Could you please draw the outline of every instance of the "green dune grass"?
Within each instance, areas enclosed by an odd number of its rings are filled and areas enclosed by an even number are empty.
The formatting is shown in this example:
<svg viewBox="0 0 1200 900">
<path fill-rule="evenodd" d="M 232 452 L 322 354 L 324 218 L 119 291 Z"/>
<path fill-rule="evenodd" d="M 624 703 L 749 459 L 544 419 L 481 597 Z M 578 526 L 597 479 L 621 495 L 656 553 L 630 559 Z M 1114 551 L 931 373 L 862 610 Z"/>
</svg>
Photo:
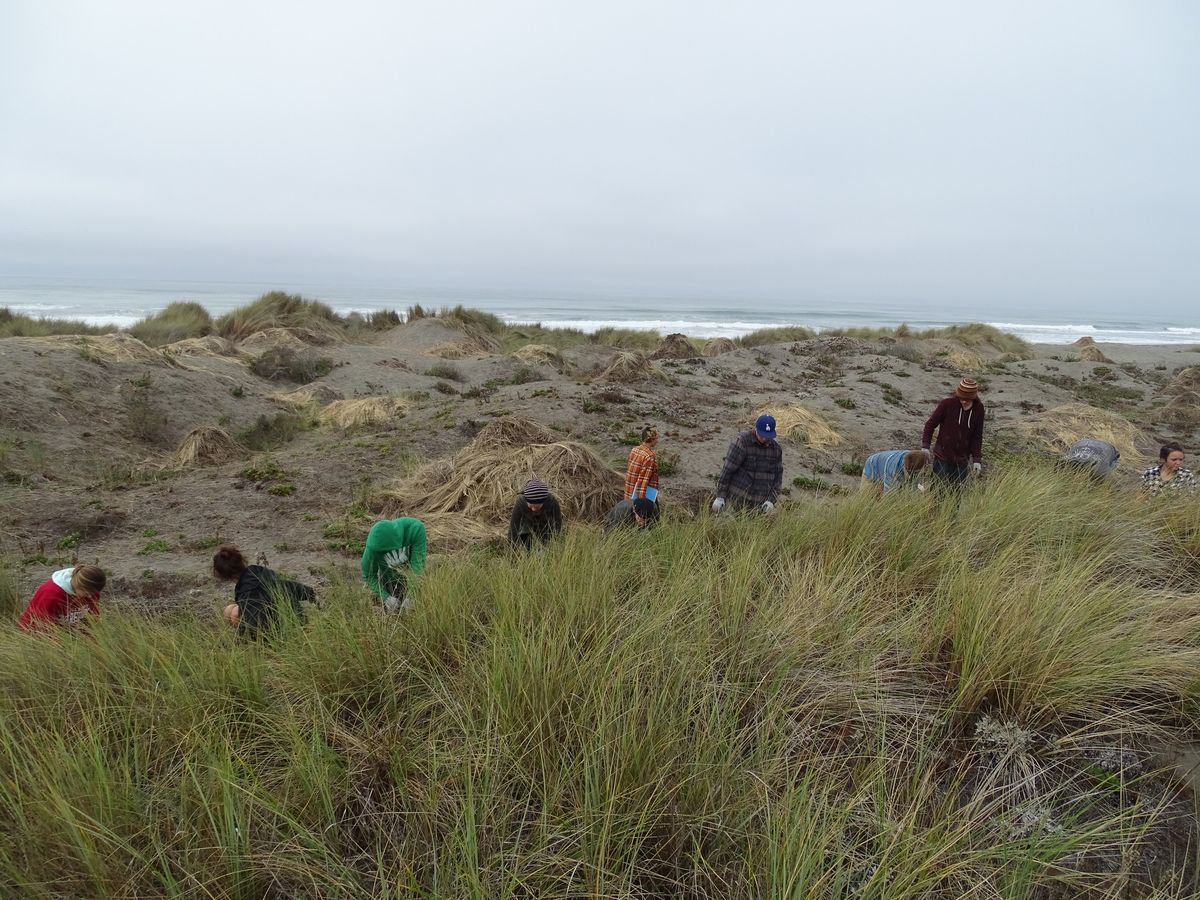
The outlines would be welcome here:
<svg viewBox="0 0 1200 900">
<path fill-rule="evenodd" d="M 1023 463 L 956 499 L 917 494 L 798 504 L 772 520 L 702 519 L 601 539 L 581 528 L 542 554 L 464 553 L 422 577 L 413 614 L 383 617 L 351 576 L 335 582 L 305 627 L 286 626 L 268 646 L 243 645 L 212 620 L 149 621 L 108 610 L 89 638 L 0 635 L 0 834 L 0 879 L 31 897 L 563 897 L 830 898 L 1150 896 L 1192 896 L 1194 812 L 1158 774 L 1150 750 L 1195 733 L 1200 627 L 1194 608 L 1200 517 L 1192 507 L 1139 502 Z"/>
</svg>

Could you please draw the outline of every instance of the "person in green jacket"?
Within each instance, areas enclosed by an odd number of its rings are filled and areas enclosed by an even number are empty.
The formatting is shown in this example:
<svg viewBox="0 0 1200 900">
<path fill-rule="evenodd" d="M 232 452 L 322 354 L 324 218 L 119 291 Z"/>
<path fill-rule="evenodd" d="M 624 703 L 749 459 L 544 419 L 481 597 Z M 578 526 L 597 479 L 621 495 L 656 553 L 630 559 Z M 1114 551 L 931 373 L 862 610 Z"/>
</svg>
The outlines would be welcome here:
<svg viewBox="0 0 1200 900">
<path fill-rule="evenodd" d="M 369 531 L 361 564 L 362 575 L 367 584 L 382 600 L 385 609 L 391 612 L 412 607 L 412 600 L 407 596 L 410 579 L 424 571 L 427 545 L 426 528 L 417 518 L 404 517 L 376 522 Z"/>
</svg>

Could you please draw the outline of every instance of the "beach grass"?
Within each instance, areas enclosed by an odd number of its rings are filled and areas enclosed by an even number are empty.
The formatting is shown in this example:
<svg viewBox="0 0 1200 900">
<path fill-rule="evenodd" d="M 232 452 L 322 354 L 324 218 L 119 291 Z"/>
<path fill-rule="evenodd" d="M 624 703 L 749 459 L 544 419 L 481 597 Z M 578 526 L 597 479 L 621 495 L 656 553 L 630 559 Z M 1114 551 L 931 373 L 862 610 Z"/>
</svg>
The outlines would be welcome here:
<svg viewBox="0 0 1200 900">
<path fill-rule="evenodd" d="M 129 328 L 130 334 L 150 346 L 160 346 L 191 338 L 204 337 L 214 332 L 215 326 L 212 317 L 201 304 L 194 302 L 172 302 L 163 309 L 139 321 Z"/>
<path fill-rule="evenodd" d="M 42 337 L 56 335 L 98 335 L 111 333 L 121 329 L 114 326 L 94 326 L 80 320 L 33 317 L 19 313 L 15 313 L 6 307 L 0 307 L 0 337 Z"/>
<path fill-rule="evenodd" d="M 421 576 L 412 614 L 387 618 L 375 610 L 353 572 L 336 575 L 306 627 L 283 626 L 268 645 L 244 645 L 209 617 L 151 621 L 110 610 L 87 637 L 0 633 L 0 833 L 0 878 L 29 896 L 897 898 L 946 897 L 1193 896 L 1195 866 L 1193 809 L 1156 770 L 1153 750 L 1195 733 L 1200 624 L 1193 610 L 1200 522 L 1194 509 L 1139 501 L 1023 459 L 957 497 L 910 493 L 795 503 L 772 519 L 704 518 L 600 538 L 582 526 L 540 554 L 466 551 Z"/>
</svg>

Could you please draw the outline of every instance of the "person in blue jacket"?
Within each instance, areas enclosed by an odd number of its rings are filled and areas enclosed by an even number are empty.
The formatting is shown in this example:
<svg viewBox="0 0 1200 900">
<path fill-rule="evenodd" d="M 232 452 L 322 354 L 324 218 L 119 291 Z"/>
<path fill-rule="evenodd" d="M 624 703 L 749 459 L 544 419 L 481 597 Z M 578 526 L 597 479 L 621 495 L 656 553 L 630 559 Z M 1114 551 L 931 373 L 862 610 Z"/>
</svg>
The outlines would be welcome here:
<svg viewBox="0 0 1200 900">
<path fill-rule="evenodd" d="M 927 462 L 927 457 L 922 450 L 893 450 L 877 452 L 869 457 L 864 464 L 861 484 L 864 489 L 879 494 L 884 494 L 907 478 L 923 470 Z"/>
</svg>

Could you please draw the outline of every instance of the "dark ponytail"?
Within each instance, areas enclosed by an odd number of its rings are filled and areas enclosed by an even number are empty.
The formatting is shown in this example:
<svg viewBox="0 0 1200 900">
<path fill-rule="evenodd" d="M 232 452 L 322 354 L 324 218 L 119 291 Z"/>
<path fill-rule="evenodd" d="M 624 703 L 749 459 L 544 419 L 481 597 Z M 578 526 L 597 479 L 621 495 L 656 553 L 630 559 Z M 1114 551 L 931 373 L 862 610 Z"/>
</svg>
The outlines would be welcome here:
<svg viewBox="0 0 1200 900">
<path fill-rule="evenodd" d="M 234 580 L 240 577 L 247 567 L 247 561 L 241 552 L 235 545 L 227 544 L 219 547 L 214 555 L 212 564 L 214 575 L 223 580 Z"/>
</svg>

